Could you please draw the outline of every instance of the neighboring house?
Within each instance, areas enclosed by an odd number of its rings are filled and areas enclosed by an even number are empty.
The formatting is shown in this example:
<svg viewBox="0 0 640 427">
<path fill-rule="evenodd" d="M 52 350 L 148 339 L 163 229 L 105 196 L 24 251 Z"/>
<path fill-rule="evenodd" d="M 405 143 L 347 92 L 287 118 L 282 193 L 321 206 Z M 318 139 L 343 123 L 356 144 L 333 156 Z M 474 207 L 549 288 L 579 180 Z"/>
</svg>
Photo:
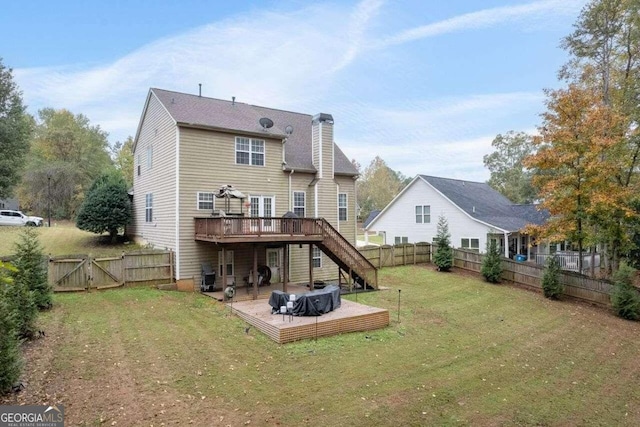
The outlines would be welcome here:
<svg viewBox="0 0 640 427">
<path fill-rule="evenodd" d="M 9 198 L 5 199 L 0 199 L 0 209 L 17 210 L 19 209 L 19 204 L 17 199 L 13 198 Z"/>
<path fill-rule="evenodd" d="M 175 278 L 180 279 L 194 278 L 196 287 L 200 282 L 202 263 L 210 263 L 218 275 L 217 283 L 234 284 L 255 283 L 255 271 L 262 265 L 269 265 L 273 275 L 271 282 L 302 282 L 337 279 L 340 272 L 355 273 L 373 285 L 376 271 L 353 247 L 356 237 L 355 182 L 357 171 L 333 140 L 333 117 L 328 114 L 309 115 L 194 95 L 152 88 L 148 94 L 134 142 L 133 222 L 127 232 L 137 240 L 157 248 L 175 250 Z M 245 199 L 216 198 L 221 188 L 229 185 Z M 297 218 L 282 218 L 286 213 Z"/>
<path fill-rule="evenodd" d="M 504 255 L 512 258 L 516 255 L 523 255 L 530 259 L 536 252 L 537 248 L 533 239 L 522 231 L 529 224 L 542 224 L 548 217 L 547 211 L 538 211 L 535 205 L 516 205 L 485 183 L 467 181 L 422 175 L 418 175 L 373 219 L 365 226 L 365 231 L 374 230 L 384 235 L 386 244 L 413 243 L 424 241 L 431 243 L 437 234 L 437 224 L 439 216 L 444 216 L 447 220 L 451 237 L 451 242 L 453 247 L 485 252 L 488 239 L 495 239 Z"/>
</svg>

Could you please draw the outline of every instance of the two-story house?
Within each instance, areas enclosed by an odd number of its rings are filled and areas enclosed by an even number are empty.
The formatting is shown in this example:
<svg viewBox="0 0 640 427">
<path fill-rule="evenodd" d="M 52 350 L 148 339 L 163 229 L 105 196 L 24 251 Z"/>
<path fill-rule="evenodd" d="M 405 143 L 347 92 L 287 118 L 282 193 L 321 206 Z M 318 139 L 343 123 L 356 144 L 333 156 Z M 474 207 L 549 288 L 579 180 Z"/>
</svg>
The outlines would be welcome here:
<svg viewBox="0 0 640 427">
<path fill-rule="evenodd" d="M 357 171 L 333 140 L 333 117 L 328 114 L 309 115 L 257 106 L 230 100 L 222 100 L 152 88 L 148 93 L 134 142 L 133 222 L 127 232 L 136 239 L 157 248 L 175 250 L 175 279 L 193 279 L 196 286 L 200 283 L 202 265 L 208 263 L 214 266 L 220 284 L 256 283 L 257 266 L 269 266 L 273 283 L 301 282 L 336 279 L 342 274 L 345 278 L 369 276 L 374 268 L 363 261 L 353 246 L 356 234 L 355 187 Z M 232 186 L 241 199 L 218 198 L 221 187 Z M 293 213 L 297 218 L 283 218 L 288 213 Z M 373 285 L 374 275 L 366 282 Z"/>
</svg>

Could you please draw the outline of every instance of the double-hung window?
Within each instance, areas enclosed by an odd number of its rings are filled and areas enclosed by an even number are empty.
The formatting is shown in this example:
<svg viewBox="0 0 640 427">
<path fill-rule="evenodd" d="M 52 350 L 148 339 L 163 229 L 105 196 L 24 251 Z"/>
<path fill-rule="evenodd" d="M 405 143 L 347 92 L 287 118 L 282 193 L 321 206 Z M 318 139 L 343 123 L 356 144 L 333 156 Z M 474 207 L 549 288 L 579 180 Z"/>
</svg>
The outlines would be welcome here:
<svg viewBox="0 0 640 427">
<path fill-rule="evenodd" d="M 404 236 L 395 236 L 394 240 L 394 244 L 404 244 L 408 243 L 408 237 Z"/>
<path fill-rule="evenodd" d="M 265 166 L 265 141 L 262 140 L 244 137 L 235 137 L 235 144 L 236 164 L 241 164 L 259 166 Z"/>
<path fill-rule="evenodd" d="M 208 192 L 197 192 L 197 210 L 214 210 L 214 193 Z"/>
<path fill-rule="evenodd" d="M 474 251 L 479 252 L 479 239 L 475 238 L 462 238 L 461 241 L 461 248 Z"/>
<path fill-rule="evenodd" d="M 416 223 L 430 223 L 430 205 L 416 205 L 415 208 Z"/>
<path fill-rule="evenodd" d="M 320 249 L 314 245 L 313 250 L 312 258 L 313 260 L 313 267 L 316 268 L 321 268 L 322 266 L 322 253 Z"/>
<path fill-rule="evenodd" d="M 145 222 L 149 223 L 153 222 L 153 193 L 147 193 L 146 195 L 145 208 Z"/>
<path fill-rule="evenodd" d="M 347 193 L 339 193 L 338 196 L 338 217 L 339 221 L 347 221 L 348 216 L 347 201 Z"/>
<path fill-rule="evenodd" d="M 293 191 L 293 213 L 299 217 L 304 218 L 306 213 L 305 210 L 305 192 L 299 191 Z"/>
</svg>

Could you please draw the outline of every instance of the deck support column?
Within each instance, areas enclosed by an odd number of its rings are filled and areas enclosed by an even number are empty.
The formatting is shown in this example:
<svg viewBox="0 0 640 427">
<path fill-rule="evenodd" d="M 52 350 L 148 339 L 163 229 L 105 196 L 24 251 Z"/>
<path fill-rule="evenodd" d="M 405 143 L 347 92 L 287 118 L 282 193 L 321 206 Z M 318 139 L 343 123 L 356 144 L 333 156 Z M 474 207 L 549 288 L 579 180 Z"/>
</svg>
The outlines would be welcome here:
<svg viewBox="0 0 640 427">
<path fill-rule="evenodd" d="M 252 272 L 253 294 L 253 298 L 255 301 L 258 297 L 258 277 L 257 279 L 258 273 L 257 269 L 258 267 L 258 262 L 257 260 L 258 256 L 257 245 L 253 243 L 252 247 L 253 251 L 253 267 Z"/>
<path fill-rule="evenodd" d="M 289 273 L 288 275 L 289 265 L 289 245 L 285 243 L 283 250 L 283 257 L 282 272 L 281 276 L 283 283 L 283 292 L 287 293 L 287 283 L 289 279 Z"/>
<path fill-rule="evenodd" d="M 222 284 L 221 289 L 222 287 L 223 293 L 226 289 L 227 285 L 227 278 L 226 257 L 226 251 L 224 245 L 221 250 L 222 266 Z"/>
<path fill-rule="evenodd" d="M 314 290 L 314 284 L 313 271 L 314 267 L 313 262 L 313 245 L 309 243 L 309 290 Z"/>
</svg>

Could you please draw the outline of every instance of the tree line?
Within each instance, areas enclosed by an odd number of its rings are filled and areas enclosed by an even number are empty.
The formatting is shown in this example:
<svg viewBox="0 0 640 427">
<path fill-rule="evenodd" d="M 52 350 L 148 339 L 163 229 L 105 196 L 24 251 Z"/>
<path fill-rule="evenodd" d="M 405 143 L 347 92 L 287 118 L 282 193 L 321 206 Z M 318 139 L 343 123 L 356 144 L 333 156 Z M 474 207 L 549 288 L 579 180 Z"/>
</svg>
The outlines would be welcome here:
<svg viewBox="0 0 640 427">
<path fill-rule="evenodd" d="M 130 188 L 133 180 L 133 158 L 132 149 L 133 141 L 131 137 L 110 147 L 107 133 L 82 114 L 74 114 L 66 109 L 42 108 L 35 117 L 27 113 L 22 98 L 22 94 L 13 79 L 12 69 L 5 66 L 0 57 L 0 154 L 0 198 L 18 197 L 21 209 L 46 217 L 51 209 L 51 216 L 56 219 L 71 219 L 75 218 L 85 198 L 87 191 L 98 177 L 115 171 L 121 175 Z"/>
<path fill-rule="evenodd" d="M 569 61 L 559 70 L 559 78 L 565 86 L 555 90 L 545 90 L 546 107 L 536 136 L 514 131 L 498 136 L 493 140 L 494 153 L 484 157 L 484 164 L 491 171 L 490 185 L 517 203 L 539 202 L 541 207 L 548 210 L 552 217 L 544 226 L 530 228 L 530 232 L 553 241 L 569 241 L 580 251 L 598 246 L 604 255 L 605 273 L 610 276 L 619 269 L 621 259 L 626 258 L 638 267 L 638 245 L 640 241 L 640 203 L 638 171 L 640 158 L 640 0 L 593 0 L 583 8 L 574 26 L 575 30 L 562 40 L 562 47 L 569 53 Z M 582 256 L 578 268 L 582 271 Z"/>
</svg>

